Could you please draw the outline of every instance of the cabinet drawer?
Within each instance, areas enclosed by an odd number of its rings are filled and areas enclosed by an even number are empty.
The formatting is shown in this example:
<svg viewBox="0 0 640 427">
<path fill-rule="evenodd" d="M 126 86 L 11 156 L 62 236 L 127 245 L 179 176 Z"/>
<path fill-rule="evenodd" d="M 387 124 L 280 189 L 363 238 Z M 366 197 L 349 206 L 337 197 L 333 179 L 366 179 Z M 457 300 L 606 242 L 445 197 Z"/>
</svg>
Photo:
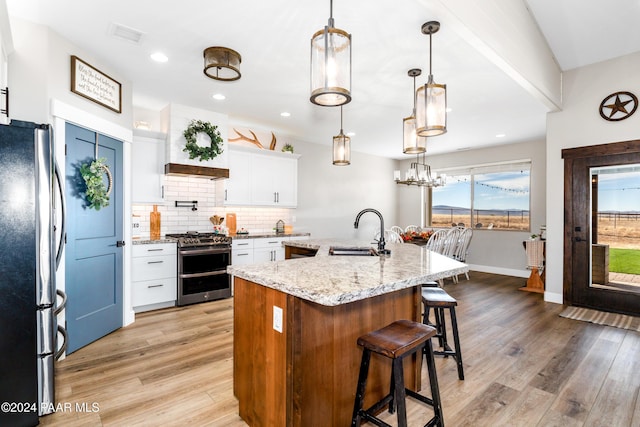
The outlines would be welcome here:
<svg viewBox="0 0 640 427">
<path fill-rule="evenodd" d="M 132 304 L 134 307 L 176 300 L 177 294 L 177 282 L 175 278 L 164 278 L 166 279 L 141 281 L 132 283 Z"/>
<path fill-rule="evenodd" d="M 167 278 L 177 278 L 177 259 L 176 255 L 166 255 L 162 256 L 147 256 L 132 259 L 132 281 L 137 281 Z"/>
<path fill-rule="evenodd" d="M 140 257 L 164 255 L 173 255 L 177 254 L 177 245 L 174 243 L 164 243 L 160 244 L 148 244 L 132 245 L 132 257 Z"/>
<path fill-rule="evenodd" d="M 239 249 L 241 250 L 232 249 L 232 265 L 241 265 L 252 264 L 254 261 L 254 249 Z"/>
<path fill-rule="evenodd" d="M 254 245 L 254 239 L 248 238 L 250 239 L 236 239 L 232 240 L 232 250 L 238 250 L 253 249 Z"/>
<path fill-rule="evenodd" d="M 278 248 L 282 247 L 282 242 L 289 239 L 288 237 L 274 237 L 272 238 L 258 238 L 254 239 L 254 248 L 264 248 L 269 247 Z"/>
</svg>

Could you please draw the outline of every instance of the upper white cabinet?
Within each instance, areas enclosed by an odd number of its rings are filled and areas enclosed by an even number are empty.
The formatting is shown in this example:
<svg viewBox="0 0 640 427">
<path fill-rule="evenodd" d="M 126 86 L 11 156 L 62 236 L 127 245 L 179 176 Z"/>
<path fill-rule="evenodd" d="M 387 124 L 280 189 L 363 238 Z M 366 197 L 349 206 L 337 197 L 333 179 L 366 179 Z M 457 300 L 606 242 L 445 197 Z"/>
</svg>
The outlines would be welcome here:
<svg viewBox="0 0 640 427">
<path fill-rule="evenodd" d="M 156 132 L 134 130 L 132 145 L 132 201 L 135 203 L 159 203 L 163 202 L 163 186 L 165 150 L 165 134 Z"/>
<path fill-rule="evenodd" d="M 225 182 L 225 205 L 251 205 L 251 179 L 252 157 L 251 153 L 242 151 L 233 150 L 229 150 L 228 156 L 230 168 L 229 173 L 229 177 Z"/>
<path fill-rule="evenodd" d="M 229 147 L 229 163 L 230 177 L 225 183 L 225 205 L 273 206 L 290 208 L 297 206 L 297 162 L 300 155 L 268 151 L 259 151 L 238 147 Z"/>
</svg>

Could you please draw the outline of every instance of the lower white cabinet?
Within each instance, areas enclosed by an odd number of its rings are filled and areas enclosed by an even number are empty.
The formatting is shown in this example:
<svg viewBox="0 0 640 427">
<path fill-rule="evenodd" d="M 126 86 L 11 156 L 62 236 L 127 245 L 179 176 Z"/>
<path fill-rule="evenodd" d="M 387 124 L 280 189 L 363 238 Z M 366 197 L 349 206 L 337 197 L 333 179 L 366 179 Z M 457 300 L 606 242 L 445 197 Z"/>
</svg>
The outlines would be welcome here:
<svg viewBox="0 0 640 427">
<path fill-rule="evenodd" d="M 232 240 L 232 265 L 238 265 L 285 260 L 285 250 L 283 244 L 284 241 L 295 240 L 308 240 L 310 236 L 295 236 L 275 237 L 263 238 L 245 238 Z"/>
<path fill-rule="evenodd" d="M 163 307 L 174 305 L 177 298 L 177 249 L 175 243 L 159 243 L 157 244 L 141 244 L 132 246 L 132 304 L 136 312 L 140 312 Z"/>
<path fill-rule="evenodd" d="M 289 237 L 274 237 L 272 238 L 258 238 L 254 239 L 254 263 L 284 260 L 285 258 L 285 252 L 282 241 L 289 240 Z"/>
<path fill-rule="evenodd" d="M 232 265 L 243 265 L 252 264 L 254 261 L 254 248 L 253 239 L 236 239 L 232 241 Z"/>
</svg>

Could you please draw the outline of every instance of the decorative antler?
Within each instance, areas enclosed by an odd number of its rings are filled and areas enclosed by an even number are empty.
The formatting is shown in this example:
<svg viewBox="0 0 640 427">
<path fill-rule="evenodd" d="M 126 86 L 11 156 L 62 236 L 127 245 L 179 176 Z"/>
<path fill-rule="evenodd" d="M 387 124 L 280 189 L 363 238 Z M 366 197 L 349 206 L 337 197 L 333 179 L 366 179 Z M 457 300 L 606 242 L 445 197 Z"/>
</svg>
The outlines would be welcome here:
<svg viewBox="0 0 640 427">
<path fill-rule="evenodd" d="M 230 138 L 227 140 L 231 142 L 243 140 L 251 143 L 257 146 L 258 148 L 263 149 L 265 148 L 260 142 L 254 132 L 250 130 L 249 131 L 253 138 L 249 138 L 249 137 L 240 133 L 237 129 L 233 128 L 233 130 L 240 136 L 236 138 Z M 270 150 L 274 150 L 276 146 L 276 138 L 273 132 L 271 132 L 272 136 L 270 146 Z"/>
</svg>

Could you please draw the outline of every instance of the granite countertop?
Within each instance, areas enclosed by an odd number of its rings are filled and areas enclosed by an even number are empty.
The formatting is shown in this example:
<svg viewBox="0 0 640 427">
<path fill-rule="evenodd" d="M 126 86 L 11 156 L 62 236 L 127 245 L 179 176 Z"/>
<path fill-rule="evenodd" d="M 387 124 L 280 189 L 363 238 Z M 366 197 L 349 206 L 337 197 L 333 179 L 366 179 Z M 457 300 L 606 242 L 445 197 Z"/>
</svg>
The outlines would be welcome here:
<svg viewBox="0 0 640 427">
<path fill-rule="evenodd" d="M 157 244 L 163 244 L 176 243 L 178 239 L 170 238 L 166 238 L 162 237 L 164 238 L 154 240 L 148 239 L 132 239 L 132 245 Z"/>
<path fill-rule="evenodd" d="M 281 237 L 287 237 L 310 236 L 310 233 L 305 233 L 301 232 L 297 233 L 280 233 L 278 234 L 274 232 L 259 232 L 261 233 L 245 234 L 234 234 L 229 236 L 233 239 L 231 240 L 236 240 L 258 238 Z M 172 238 L 161 237 L 163 238 L 156 240 L 146 239 L 142 239 L 136 238 L 132 239 L 132 245 L 153 244 L 172 243 L 176 243 L 178 239 Z"/>
<path fill-rule="evenodd" d="M 463 274 L 469 270 L 467 265 L 413 244 L 387 244 L 386 248 L 391 250 L 391 254 L 383 256 L 329 256 L 329 246 L 358 247 L 371 247 L 370 241 L 327 239 L 285 241 L 285 245 L 319 250 L 315 257 L 310 257 L 248 265 L 229 266 L 227 270 L 230 274 L 294 296 L 326 306 L 336 306 L 414 286 L 428 281 L 437 280 L 457 274 Z"/>
<path fill-rule="evenodd" d="M 242 239 L 260 238 L 279 237 L 289 237 L 306 236 L 310 236 L 310 233 L 302 233 L 304 232 L 295 233 L 297 232 L 289 233 L 261 232 L 255 232 L 257 233 L 243 234 L 230 234 L 231 240 Z"/>
</svg>

